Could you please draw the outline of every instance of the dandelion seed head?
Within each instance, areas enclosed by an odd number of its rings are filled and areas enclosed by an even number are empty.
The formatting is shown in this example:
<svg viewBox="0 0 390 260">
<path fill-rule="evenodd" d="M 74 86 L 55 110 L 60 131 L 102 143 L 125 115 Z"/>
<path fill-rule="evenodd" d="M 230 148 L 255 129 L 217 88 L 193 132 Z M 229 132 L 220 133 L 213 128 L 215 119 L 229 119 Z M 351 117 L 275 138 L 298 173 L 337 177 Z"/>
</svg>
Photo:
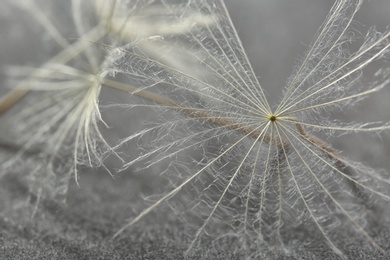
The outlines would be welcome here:
<svg viewBox="0 0 390 260">
<path fill-rule="evenodd" d="M 373 85 L 359 86 L 363 68 L 375 59 L 383 59 L 388 56 L 389 32 L 373 36 L 355 53 L 346 50 L 351 38 L 351 26 L 353 17 L 361 5 L 361 1 L 337 1 L 319 31 L 308 52 L 287 84 L 283 97 L 275 110 L 271 109 L 262 88 L 256 78 L 223 4 L 195 1 L 188 1 L 184 6 L 189 13 L 195 8 L 215 19 L 207 28 L 193 26 L 186 35 L 173 35 L 172 40 L 181 45 L 192 43 L 189 52 L 196 58 L 192 61 L 193 67 L 204 66 L 210 71 L 209 75 L 196 75 L 191 72 L 169 67 L 144 55 L 134 46 L 127 46 L 123 56 L 115 62 L 115 67 L 123 67 L 118 72 L 130 78 L 141 78 L 146 70 L 149 76 L 143 85 L 149 86 L 159 82 L 161 87 L 157 92 L 173 101 L 177 120 L 187 120 L 201 123 L 201 127 L 196 129 L 184 128 L 185 134 L 174 139 L 156 139 L 149 151 L 134 159 L 127 166 L 147 160 L 146 165 L 151 165 L 203 144 L 203 157 L 195 166 L 180 159 L 175 162 L 183 165 L 178 179 L 176 168 L 168 177 L 172 182 L 172 188 L 115 234 L 116 237 L 127 228 L 133 226 L 153 210 L 167 203 L 193 230 L 193 239 L 187 252 L 202 248 L 209 239 L 220 237 L 222 246 L 228 237 L 241 245 L 247 258 L 265 251 L 290 248 L 288 236 L 309 233 L 311 238 L 303 241 L 312 244 L 322 240 L 335 254 L 343 255 L 340 244 L 349 236 L 368 242 L 374 247 L 380 248 L 368 232 L 371 197 L 379 196 L 387 201 L 388 195 L 374 170 L 362 170 L 328 143 L 315 135 L 321 131 L 346 132 L 354 133 L 388 131 L 387 124 L 382 124 L 377 128 L 370 125 L 335 121 L 331 119 L 330 111 L 350 109 L 352 103 L 378 90 L 387 81 L 383 79 Z M 159 126 L 151 127 L 150 132 L 159 128 L 166 133 L 176 133 L 170 125 L 163 123 Z M 216 147 L 210 153 L 207 149 L 208 143 Z M 222 232 L 227 236 L 218 237 L 218 232 Z M 362 197 L 370 198 L 364 203 Z M 229 234 L 220 230 L 230 230 Z"/>
</svg>

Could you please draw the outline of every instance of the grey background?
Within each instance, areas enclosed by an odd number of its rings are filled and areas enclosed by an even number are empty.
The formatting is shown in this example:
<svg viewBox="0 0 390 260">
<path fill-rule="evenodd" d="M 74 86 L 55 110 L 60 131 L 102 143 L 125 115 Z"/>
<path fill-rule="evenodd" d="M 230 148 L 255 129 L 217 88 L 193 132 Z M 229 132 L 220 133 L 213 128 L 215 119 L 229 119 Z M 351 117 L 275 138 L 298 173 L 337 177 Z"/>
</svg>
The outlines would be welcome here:
<svg viewBox="0 0 390 260">
<path fill-rule="evenodd" d="M 112 241 L 111 236 L 131 216 L 145 205 L 142 196 L 152 193 L 159 185 L 161 180 L 154 173 L 132 176 L 130 172 L 125 172 L 112 179 L 106 172 L 85 169 L 80 176 L 80 188 L 72 183 L 66 205 L 59 205 L 46 201 L 40 207 L 34 219 L 29 218 L 35 197 L 30 197 L 25 188 L 15 176 L 6 176 L 0 183 L 0 259 L 181 259 L 183 250 L 188 244 L 188 238 L 182 231 L 182 225 L 169 210 L 160 209 L 149 216 L 147 220 L 118 240 Z M 274 105 L 281 94 L 281 90 L 298 59 L 303 57 L 304 52 L 334 1 L 318 0 L 282 0 L 238 1 L 225 1 L 260 82 Z M 366 162 L 375 167 L 390 169 L 389 157 L 390 153 L 389 135 L 380 138 L 357 139 L 353 136 L 343 138 L 343 142 L 333 141 L 335 146 L 353 158 Z M 362 32 L 375 25 L 380 31 L 390 24 L 390 2 L 386 0 L 366 1 L 357 18 L 356 27 Z M 382 93 L 364 101 L 355 116 L 357 120 L 370 120 L 374 116 L 383 120 L 390 118 L 390 91 L 388 87 Z M 18 44 L 10 48 L 12 37 L 7 38 L 12 32 L 7 31 L 8 18 L 0 21 L 0 63 L 15 61 L 22 62 L 25 56 L 15 56 Z M 387 259 L 372 250 L 350 245 L 346 250 L 351 259 Z M 302 251 L 295 259 L 326 259 L 337 258 L 332 253 L 324 253 L 323 248 L 319 247 L 309 251 Z M 195 259 L 234 259 L 238 257 L 231 253 L 208 251 L 193 257 Z M 385 232 L 379 237 L 386 241 L 390 234 Z M 34 56 L 33 49 L 22 51 Z M 12 152 L 3 148 L 2 153 Z M 3 52 L 12 48 L 15 52 Z"/>
</svg>

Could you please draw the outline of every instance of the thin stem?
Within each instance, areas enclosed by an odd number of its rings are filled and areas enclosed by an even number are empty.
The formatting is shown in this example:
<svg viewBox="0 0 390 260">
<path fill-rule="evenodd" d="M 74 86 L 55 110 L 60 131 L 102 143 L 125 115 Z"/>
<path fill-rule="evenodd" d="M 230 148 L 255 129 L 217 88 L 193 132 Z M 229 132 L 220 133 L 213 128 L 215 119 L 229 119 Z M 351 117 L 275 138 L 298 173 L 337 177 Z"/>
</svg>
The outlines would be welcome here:
<svg viewBox="0 0 390 260">
<path fill-rule="evenodd" d="M 178 111 L 187 115 L 191 117 L 198 118 L 218 126 L 224 126 L 230 129 L 236 130 L 242 134 L 246 135 L 250 133 L 250 137 L 257 139 L 260 133 L 259 131 L 252 131 L 255 129 L 243 125 L 234 121 L 213 116 L 213 115 L 207 112 L 201 111 L 194 108 L 184 107 L 181 106 L 170 99 L 160 95 L 144 90 L 140 90 L 134 87 L 115 81 L 107 79 L 103 79 L 103 83 L 105 86 L 124 91 L 137 96 L 156 103 L 164 106 Z M 270 136 L 265 139 L 269 141 Z"/>
<path fill-rule="evenodd" d="M 7 94 L 0 99 L 0 115 L 4 113 L 17 103 L 24 97 L 25 97 L 29 90 L 25 89 L 16 89 L 9 91 Z"/>
</svg>

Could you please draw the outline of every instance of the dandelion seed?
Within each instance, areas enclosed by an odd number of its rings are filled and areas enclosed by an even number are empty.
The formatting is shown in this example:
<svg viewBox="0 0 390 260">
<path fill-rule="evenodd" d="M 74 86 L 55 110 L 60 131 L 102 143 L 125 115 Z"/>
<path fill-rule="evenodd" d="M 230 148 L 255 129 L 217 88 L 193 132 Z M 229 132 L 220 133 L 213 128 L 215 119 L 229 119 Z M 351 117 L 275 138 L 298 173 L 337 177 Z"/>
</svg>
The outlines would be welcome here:
<svg viewBox="0 0 390 260">
<path fill-rule="evenodd" d="M 289 81 L 280 103 L 275 109 L 271 109 L 263 90 L 254 74 L 244 50 L 222 1 L 187 1 L 180 3 L 173 1 L 163 1 L 168 8 L 181 8 L 190 12 L 196 11 L 214 19 L 213 23 L 203 26 L 192 26 L 187 34 L 167 37 L 179 46 L 190 43 L 189 54 L 195 57 L 194 66 L 205 66 L 212 75 L 195 75 L 170 66 L 144 55 L 137 45 L 130 44 L 124 48 L 113 50 L 111 68 L 118 74 L 126 75 L 130 80 L 136 78 L 141 86 L 153 86 L 149 90 L 170 102 L 155 101 L 151 107 L 166 121 L 126 138 L 121 144 L 135 141 L 139 144 L 145 137 L 145 153 L 133 157 L 125 168 L 143 161 L 146 167 L 174 157 L 170 164 L 173 173 L 168 176 L 173 187 L 116 233 L 115 238 L 164 204 L 168 204 L 187 224 L 193 235 L 187 253 L 207 247 L 207 241 L 212 240 L 215 247 L 225 245 L 229 239 L 234 240 L 237 248 L 244 248 L 243 255 L 247 258 L 264 256 L 280 249 L 293 250 L 289 245 L 292 233 L 299 237 L 303 230 L 310 234 L 310 238 L 300 243 L 318 243 L 322 241 L 336 254 L 343 256 L 342 243 L 352 237 L 357 241 L 365 241 L 378 250 L 383 251 L 370 232 L 370 212 L 374 203 L 381 207 L 390 201 L 388 173 L 372 170 L 343 156 L 329 144 L 314 135 L 314 131 L 353 133 L 381 133 L 390 130 L 389 123 L 339 123 L 328 120 L 330 111 L 347 110 L 359 100 L 389 85 L 388 67 L 382 68 L 373 84 L 361 86 L 359 82 L 363 69 L 372 62 L 389 58 L 390 32 L 379 33 L 372 29 L 368 33 L 359 50 L 352 54 L 347 53 L 347 44 L 351 39 L 350 31 L 353 18 L 361 5 L 361 1 L 341 0 L 335 3 L 302 62 Z M 188 161 L 182 151 L 191 151 L 202 154 L 201 160 L 194 163 Z M 174 124 L 169 118 L 175 112 Z M 166 107 L 174 109 L 167 113 Z M 176 166 L 180 172 L 174 170 Z"/>
<path fill-rule="evenodd" d="M 144 1 L 84 1 L 74 0 L 65 4 L 60 1 L 45 5 L 46 10 L 40 8 L 40 1 L 9 1 L 8 6 L 22 10 L 40 27 L 46 32 L 50 47 L 59 52 L 38 68 L 19 66 L 8 66 L 7 72 L 18 85 L 0 100 L 0 113 L 5 112 L 29 93 L 28 105 L 24 104 L 20 111 L 10 115 L 6 124 L 13 128 L 17 129 L 18 151 L 2 163 L 1 177 L 9 172 L 11 166 L 19 165 L 28 151 L 37 150 L 38 154 L 32 172 L 28 177 L 28 185 L 32 192 L 41 191 L 42 196 L 64 198 L 67 192 L 68 182 L 71 177 L 78 181 L 78 168 L 83 165 L 90 167 L 103 167 L 109 172 L 102 161 L 111 153 L 120 158 L 105 139 L 100 129 L 102 125 L 108 127 L 102 118 L 99 105 L 102 87 L 118 89 L 132 95 L 135 88 L 110 79 L 111 70 L 105 67 L 110 58 L 106 56 L 104 44 L 112 46 L 122 46 L 124 43 L 142 41 L 143 52 L 153 57 L 156 53 L 154 44 L 147 44 L 146 38 L 153 37 L 157 34 L 163 39 L 165 35 L 183 33 L 183 25 L 175 25 L 175 21 L 171 22 L 164 22 L 171 15 L 161 4 L 152 6 Z M 209 23 L 199 15 L 191 14 L 183 19 L 189 23 Z M 166 16 L 161 19 L 163 23 L 157 26 L 149 20 L 163 10 Z M 64 26 L 55 18 L 51 14 L 64 13 L 66 22 Z M 168 55 L 160 61 L 173 65 Z"/>
</svg>

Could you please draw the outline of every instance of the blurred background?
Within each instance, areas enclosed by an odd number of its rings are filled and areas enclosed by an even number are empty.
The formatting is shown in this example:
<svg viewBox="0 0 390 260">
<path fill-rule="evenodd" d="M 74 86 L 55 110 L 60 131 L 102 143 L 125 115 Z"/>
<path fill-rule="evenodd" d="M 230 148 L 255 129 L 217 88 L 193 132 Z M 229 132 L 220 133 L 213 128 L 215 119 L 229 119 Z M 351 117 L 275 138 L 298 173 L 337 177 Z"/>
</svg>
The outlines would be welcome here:
<svg viewBox="0 0 390 260">
<path fill-rule="evenodd" d="M 66 205 L 58 205 L 48 202 L 43 202 L 34 218 L 29 217 L 34 200 L 17 180 L 11 176 L 7 176 L 0 181 L 0 259 L 182 259 L 181 252 L 188 243 L 188 238 L 181 232 L 182 226 L 168 209 L 154 212 L 136 229 L 125 233 L 126 237 L 113 241 L 110 236 L 132 216 L 146 205 L 142 197 L 150 195 L 162 181 L 156 173 L 160 169 L 155 169 L 149 173 L 134 177 L 128 172 L 122 173 L 113 179 L 103 170 L 93 170 L 83 169 L 80 175 L 80 188 L 72 182 Z M 271 104 L 276 104 L 281 96 L 282 90 L 295 65 L 302 58 L 314 35 L 326 16 L 334 1 L 328 0 L 260 0 L 244 1 L 226 0 L 227 7 L 253 67 L 263 88 L 269 97 Z M 7 64 L 21 64 L 25 65 L 44 60 L 47 57 L 40 57 L 38 48 L 46 48 L 39 45 L 39 41 L 31 40 L 25 34 L 25 27 L 29 22 L 22 12 L 10 14 L 11 9 L 0 8 L 0 66 Z M 331 139 L 332 144 L 353 159 L 365 162 L 374 167 L 390 170 L 390 135 L 366 137 L 349 135 L 339 139 Z M 354 27 L 364 35 L 371 26 L 376 26 L 379 31 L 383 31 L 390 23 L 390 2 L 386 0 L 367 0 L 356 17 Z M 361 121 L 390 121 L 390 87 L 365 100 L 352 113 L 352 120 Z M 235 258 L 234 253 L 207 252 L 193 259 L 224 259 Z M 332 254 L 324 255 L 320 247 L 315 253 L 305 252 L 294 258 L 318 259 L 336 257 Z M 368 250 L 354 254 L 357 248 L 348 250 L 352 255 L 351 259 L 380 259 L 379 255 L 374 255 Z M 2 130 L 0 140 L 9 143 L 11 136 L 7 136 Z M 39 30 L 34 31 L 34 26 L 29 26 L 28 33 L 39 35 Z M 144 118 L 132 118 L 133 125 Z M 0 83 L 6 81 L 4 74 L 0 74 Z M 0 85 L 0 95 L 8 91 Z M 0 154 L 10 152 L 3 148 Z M 369 68 L 374 71 L 378 68 Z"/>
</svg>

